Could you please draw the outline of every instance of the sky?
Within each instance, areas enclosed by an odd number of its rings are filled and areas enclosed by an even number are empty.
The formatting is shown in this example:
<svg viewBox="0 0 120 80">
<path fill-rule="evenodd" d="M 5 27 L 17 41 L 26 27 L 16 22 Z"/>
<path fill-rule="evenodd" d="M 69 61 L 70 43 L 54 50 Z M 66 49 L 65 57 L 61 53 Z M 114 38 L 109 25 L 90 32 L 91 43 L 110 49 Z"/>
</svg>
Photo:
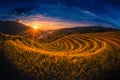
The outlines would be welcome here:
<svg viewBox="0 0 120 80">
<path fill-rule="evenodd" d="M 20 22 L 24 24 L 33 27 L 31 26 L 37 25 L 42 29 L 57 29 L 67 27 L 76 27 L 93 26 L 97 26 L 112 27 L 119 28 L 120 30 L 120 0 L 0 0 L 0 20 L 20 20 Z"/>
</svg>

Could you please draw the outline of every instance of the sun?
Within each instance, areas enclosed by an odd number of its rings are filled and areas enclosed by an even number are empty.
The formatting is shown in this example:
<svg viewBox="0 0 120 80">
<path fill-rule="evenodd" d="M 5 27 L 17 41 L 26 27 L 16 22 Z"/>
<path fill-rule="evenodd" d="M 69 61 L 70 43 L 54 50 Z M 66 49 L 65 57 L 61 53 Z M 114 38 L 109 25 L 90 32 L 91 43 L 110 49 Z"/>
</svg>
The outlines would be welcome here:
<svg viewBox="0 0 120 80">
<path fill-rule="evenodd" d="M 34 25 L 33 28 L 33 29 L 37 30 L 39 28 L 38 25 Z"/>
</svg>

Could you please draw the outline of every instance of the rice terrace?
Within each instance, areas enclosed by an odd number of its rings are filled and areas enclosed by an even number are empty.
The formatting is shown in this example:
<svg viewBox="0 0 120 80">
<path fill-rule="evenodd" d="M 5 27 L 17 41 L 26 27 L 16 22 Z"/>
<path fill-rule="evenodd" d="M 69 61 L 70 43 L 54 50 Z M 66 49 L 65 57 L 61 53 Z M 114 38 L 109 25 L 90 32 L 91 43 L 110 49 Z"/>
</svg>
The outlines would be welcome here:
<svg viewBox="0 0 120 80">
<path fill-rule="evenodd" d="M 34 41 L 31 39 L 20 36 L 1 35 L 2 37 L 0 38 L 4 39 L 6 39 L 3 46 L 4 55 L 7 60 L 13 65 L 15 66 L 17 70 L 18 70 L 25 75 L 26 75 L 32 79 L 33 78 L 37 80 L 53 79 L 54 80 L 79 80 L 77 79 L 84 80 L 89 80 L 93 79 L 98 80 L 107 80 L 113 78 L 114 74 L 117 77 L 120 65 L 120 39 L 119 34 L 120 34 L 119 30 L 114 32 L 92 33 L 80 34 L 73 34 L 59 38 L 59 39 L 51 41 L 52 42 L 42 42 Z"/>
<path fill-rule="evenodd" d="M 85 0 L 39 0 L 10 0 L 12 1 L 6 0 L 0 0 L 0 11 L 1 9 L 0 16 L 0 80 L 120 80 L 120 23 L 120 18 L 119 16 L 120 12 L 119 10 L 120 6 L 118 5 L 120 2 L 116 0 Z"/>
</svg>

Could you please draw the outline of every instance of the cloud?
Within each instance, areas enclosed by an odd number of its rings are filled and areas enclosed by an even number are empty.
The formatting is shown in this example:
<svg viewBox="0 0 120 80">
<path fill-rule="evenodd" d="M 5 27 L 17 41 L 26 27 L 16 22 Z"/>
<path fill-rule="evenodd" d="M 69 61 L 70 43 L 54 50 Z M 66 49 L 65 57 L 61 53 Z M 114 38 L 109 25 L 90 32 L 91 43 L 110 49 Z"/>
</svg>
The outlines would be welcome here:
<svg viewBox="0 0 120 80">
<path fill-rule="evenodd" d="M 90 15 L 95 16 L 97 15 L 89 11 L 81 10 L 83 12 Z"/>
<path fill-rule="evenodd" d="M 110 7 L 109 5 L 113 6 L 116 2 L 112 0 L 104 0 L 106 1 L 100 0 L 10 0 L 1 0 L 0 2 L 0 4 L 4 5 L 1 2 L 3 2 L 11 5 L 5 5 L 3 6 L 9 7 L 7 13 L 10 10 L 9 14 L 6 16 L 1 16 L 1 14 L 5 14 L 4 13 L 0 13 L 0 15 L 1 19 L 18 19 L 22 19 L 24 20 L 25 17 L 30 17 L 30 18 L 35 20 L 38 21 L 42 22 L 42 20 L 46 19 L 48 19 L 44 21 L 48 22 L 46 21 L 50 22 L 50 20 L 52 21 L 59 22 L 59 26 L 60 25 L 65 25 L 65 26 L 69 24 L 73 26 L 72 22 L 73 23 L 83 23 L 85 22 L 90 23 L 88 22 L 94 23 L 92 22 L 99 23 L 110 23 L 110 24 L 114 23 L 119 24 L 119 20 L 117 20 L 120 12 Z M 62 23 L 60 24 L 61 20 L 67 22 L 66 24 Z M 110 17 L 113 16 L 112 19 L 112 23 L 111 23 L 111 19 L 108 17 Z M 41 14 L 42 16 L 46 17 L 46 18 L 40 17 Z M 23 16 L 24 18 L 19 18 Z M 58 19 L 59 19 L 59 21 L 55 20 Z M 5 9 L 7 8 L 3 8 L 1 9 Z M 40 16 L 36 16 L 36 14 L 38 15 Z M 47 18 L 48 16 L 50 18 Z M 51 17 L 52 19 L 52 20 L 50 19 Z M 58 23 L 56 23 L 57 24 L 58 26 Z M 30 20 L 29 18 L 28 20 Z M 48 24 L 50 24 L 49 22 Z M 69 22 L 71 23 L 68 23 Z"/>
<path fill-rule="evenodd" d="M 10 11 L 9 14 L 12 15 L 16 15 L 27 14 L 31 12 L 36 9 L 36 6 L 31 6 L 27 7 L 17 7 Z"/>
<path fill-rule="evenodd" d="M 48 17 L 37 14 L 38 15 L 33 15 L 26 17 L 21 17 L 22 20 L 22 24 L 23 23 L 29 26 L 32 26 L 37 24 L 40 28 L 41 29 L 45 29 L 43 30 L 50 29 L 52 30 L 53 29 L 65 28 L 74 27 L 81 27 L 93 25 L 89 23 L 85 23 L 81 22 L 83 23 L 78 22 L 80 23 L 75 22 L 65 21 L 66 20 L 56 18 Z"/>
</svg>

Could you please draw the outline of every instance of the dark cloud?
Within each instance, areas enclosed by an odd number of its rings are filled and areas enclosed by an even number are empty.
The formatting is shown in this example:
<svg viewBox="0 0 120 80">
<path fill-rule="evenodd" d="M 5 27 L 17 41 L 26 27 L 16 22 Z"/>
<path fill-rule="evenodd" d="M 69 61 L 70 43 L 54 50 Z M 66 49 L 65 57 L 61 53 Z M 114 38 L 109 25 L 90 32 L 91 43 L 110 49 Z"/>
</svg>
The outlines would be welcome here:
<svg viewBox="0 0 120 80">
<path fill-rule="evenodd" d="M 17 15 L 26 14 L 30 13 L 38 7 L 36 6 L 30 6 L 28 7 L 17 7 L 9 12 L 10 15 Z"/>
</svg>

